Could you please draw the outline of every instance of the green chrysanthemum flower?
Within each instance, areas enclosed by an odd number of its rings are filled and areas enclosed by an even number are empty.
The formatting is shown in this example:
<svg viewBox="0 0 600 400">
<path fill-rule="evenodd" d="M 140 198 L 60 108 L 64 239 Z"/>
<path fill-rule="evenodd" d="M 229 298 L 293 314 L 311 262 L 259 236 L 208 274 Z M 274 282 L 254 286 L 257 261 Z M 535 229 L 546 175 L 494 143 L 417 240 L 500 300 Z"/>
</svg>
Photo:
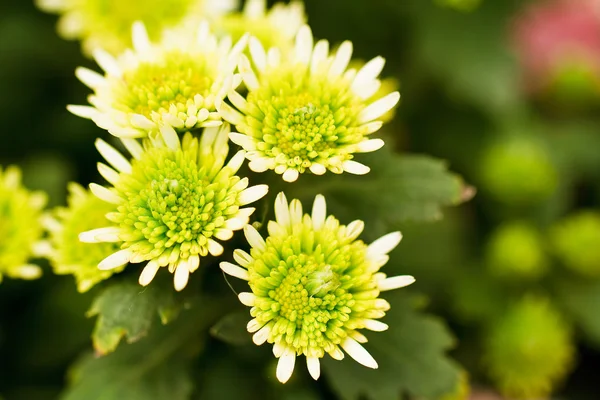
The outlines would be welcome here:
<svg viewBox="0 0 600 400">
<path fill-rule="evenodd" d="M 529 297 L 516 304 L 493 328 L 486 340 L 485 351 L 489 373 L 502 393 L 510 398 L 523 399 L 546 398 L 571 369 L 575 351 L 569 326 L 547 300 L 538 298 Z"/>
<path fill-rule="evenodd" d="M 41 275 L 42 271 L 38 266 L 29 263 L 30 257 L 42 255 L 44 246 L 41 239 L 43 234 L 42 219 L 43 209 L 47 200 L 46 195 L 41 192 L 30 192 L 21 185 L 21 171 L 16 167 L 10 166 L 3 170 L 0 166 L 0 282 L 4 274 L 10 278 L 35 279 Z"/>
<path fill-rule="evenodd" d="M 249 33 L 258 39 L 265 48 L 277 47 L 283 50 L 293 48 L 293 41 L 301 26 L 305 24 L 307 19 L 304 10 L 304 4 L 300 1 L 293 1 L 289 4 L 277 3 L 270 10 L 266 11 L 266 0 L 247 0 L 242 12 L 224 14 L 215 20 L 215 30 L 220 33 L 232 36 L 234 40 L 241 38 L 244 34 Z"/>
<path fill-rule="evenodd" d="M 202 17 L 216 16 L 236 8 L 238 4 L 238 0 L 125 0 L 36 0 L 38 6 L 45 11 L 54 13 L 61 14 L 58 26 L 59 34 L 66 39 L 82 40 L 82 45 L 85 53 L 91 55 L 96 49 L 101 48 L 115 55 L 120 53 L 131 46 L 130 28 L 134 22 L 140 20 L 146 25 L 152 38 L 157 40 L 164 29 L 195 21 Z"/>
<path fill-rule="evenodd" d="M 92 192 L 100 198 L 114 205 L 117 211 L 110 213 L 106 216 L 115 225 L 82 233 L 79 239 L 85 242 L 119 242 L 121 249 L 100 262 L 98 267 L 103 270 L 117 268 L 129 262 L 133 263 L 148 262 L 140 277 L 139 283 L 145 286 L 151 282 L 160 267 L 168 267 L 173 274 L 175 290 L 182 290 L 186 285 L 190 274 L 199 267 L 201 257 L 222 254 L 223 248 L 215 239 L 225 241 L 230 239 L 235 231 L 247 224 L 255 208 L 241 208 L 259 199 L 267 193 L 267 185 L 259 185 L 248 188 L 248 178 L 241 178 L 235 175 L 244 160 L 244 152 L 240 151 L 225 165 L 228 149 L 229 125 L 205 129 L 200 140 L 187 133 L 181 142 L 175 130 L 163 130 L 162 141 L 157 138 L 143 149 L 135 139 L 122 140 L 134 158 L 131 163 L 113 148 L 100 139 L 96 143 L 98 150 L 114 169 L 102 164 L 98 165 L 100 172 L 114 187 L 108 188 L 94 184 L 89 185 Z"/>
<path fill-rule="evenodd" d="M 107 225 L 106 214 L 115 210 L 114 205 L 99 199 L 76 183 L 70 183 L 69 190 L 68 207 L 55 210 L 54 215 L 47 219 L 47 228 L 50 233 L 49 241 L 52 249 L 48 255 L 55 273 L 63 275 L 72 274 L 75 278 L 79 292 L 85 292 L 101 281 L 107 279 L 116 272 L 120 272 L 125 265 L 111 270 L 98 270 L 98 263 L 120 249 L 116 243 L 99 243 L 91 244 L 79 242 L 78 236 L 81 232 Z"/>
<path fill-rule="evenodd" d="M 245 99 L 233 89 L 227 96 L 237 110 L 224 103 L 221 109 L 223 118 L 236 125 L 241 134 L 231 134 L 231 140 L 246 149 L 250 168 L 257 172 L 273 170 L 289 182 L 295 181 L 300 174 L 308 170 L 315 174 L 322 175 L 328 170 L 335 173 L 349 172 L 362 175 L 369 171 L 368 167 L 353 160 L 353 153 L 375 151 L 384 145 L 381 139 L 368 139 L 369 135 L 379 129 L 383 123 L 376 120 L 394 107 L 400 96 L 398 92 L 393 92 L 374 102 L 369 101 L 382 85 L 377 78 L 384 65 L 384 59 L 380 57 L 371 60 L 359 71 L 347 68 L 352 52 L 352 42 L 344 42 L 333 56 L 329 55 L 329 43 L 323 39 L 314 46 L 311 29 L 303 25 L 296 38 L 296 45 L 292 55 L 283 57 L 280 48 L 271 48 L 267 53 L 258 39 L 251 38 L 249 47 L 256 73 L 245 55 L 240 56 L 239 69 L 249 93 Z"/>
<path fill-rule="evenodd" d="M 596 277 L 600 276 L 600 213 L 593 211 L 582 211 L 564 219 L 551 229 L 551 237 L 554 251 L 561 260 L 565 266 L 584 276 L 591 277 Z"/>
<path fill-rule="evenodd" d="M 358 362 L 370 368 L 377 368 L 377 363 L 361 344 L 367 341 L 359 329 L 378 331 L 387 330 L 387 325 L 379 321 L 390 307 L 389 303 L 379 297 L 380 292 L 407 286 L 415 281 L 412 276 L 398 276 L 389 278 L 378 270 L 389 260 L 388 254 L 401 241 L 401 234 L 396 232 L 386 235 L 369 245 L 357 239 L 364 227 L 363 221 L 355 221 L 344 227 L 334 216 L 327 217 L 325 199 L 320 195 L 316 197 L 311 215 L 303 215 L 302 204 L 296 199 L 288 205 L 285 195 L 281 192 L 274 203 L 276 220 L 268 223 L 269 237 L 265 240 L 250 224 L 243 229 L 251 248 L 250 254 L 240 250 L 234 250 L 234 257 L 239 266 L 226 262 L 221 263 L 221 268 L 228 274 L 248 281 L 252 292 L 239 294 L 240 301 L 251 308 L 252 319 L 247 326 L 249 332 L 254 332 L 253 341 L 258 345 L 268 342 L 273 344 L 274 355 L 279 359 L 276 376 L 284 384 L 292 375 L 297 355 L 305 355 L 309 372 L 315 380 L 320 376 L 320 359 L 327 353 L 334 359 L 341 360 L 344 355 L 339 346 Z"/>
<path fill-rule="evenodd" d="M 486 257 L 488 265 L 494 275 L 508 279 L 516 280 L 520 280 L 524 278 L 533 279 L 539 278 L 546 272 L 548 265 L 548 261 L 544 249 L 544 241 L 537 229 L 529 224 L 524 222 L 511 222 L 503 225 L 496 230 L 491 237 L 486 250 Z"/>
<path fill-rule="evenodd" d="M 208 24 L 204 22 L 199 25 L 197 30 L 181 29 L 166 31 L 161 42 L 151 43 L 143 24 L 138 22 L 133 25 L 132 33 L 134 49 L 124 53 L 116 59 L 104 51 L 98 50 L 94 52 L 95 59 L 105 72 L 105 77 L 89 69 L 81 67 L 76 70 L 77 77 L 95 92 L 88 99 L 93 106 L 68 106 L 69 111 L 81 117 L 92 119 L 98 126 L 119 137 L 145 137 L 160 129 L 164 125 L 168 125 L 182 133 L 195 128 L 217 126 L 223 124 L 217 109 L 236 79 L 234 73 L 239 54 L 244 50 L 247 41 L 245 36 L 232 47 L 231 39 L 227 37 L 220 40 L 210 33 Z"/>
</svg>

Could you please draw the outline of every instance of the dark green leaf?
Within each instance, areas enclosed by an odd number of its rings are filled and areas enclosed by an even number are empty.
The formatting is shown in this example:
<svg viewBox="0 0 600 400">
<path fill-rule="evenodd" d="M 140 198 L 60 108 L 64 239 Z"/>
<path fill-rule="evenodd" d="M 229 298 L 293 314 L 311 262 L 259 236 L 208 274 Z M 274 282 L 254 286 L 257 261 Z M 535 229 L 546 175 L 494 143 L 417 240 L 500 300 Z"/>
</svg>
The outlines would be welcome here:
<svg viewBox="0 0 600 400">
<path fill-rule="evenodd" d="M 297 197 L 303 200 L 307 206 L 312 203 L 315 195 L 320 193 L 326 197 L 329 211 L 345 223 L 358 218 L 364 220 L 373 236 L 378 236 L 396 227 L 398 223 L 405 221 L 428 221 L 441 219 L 443 207 L 458 204 L 465 199 L 465 193 L 469 191 L 459 176 L 448 171 L 445 162 L 428 156 L 414 155 L 397 155 L 386 147 L 376 152 L 358 157 L 357 160 L 369 166 L 372 170 L 367 175 L 358 176 L 347 173 L 340 175 L 329 174 L 322 177 L 302 176 L 298 185 L 285 187 L 288 197 Z"/>
<path fill-rule="evenodd" d="M 359 399 L 362 395 L 373 400 L 397 400 L 403 394 L 433 398 L 450 392 L 456 387 L 459 377 L 459 367 L 444 354 L 453 344 L 453 339 L 441 321 L 434 317 L 425 315 L 415 309 L 413 301 L 400 291 L 387 296 L 392 307 L 384 320 L 390 327 L 386 332 L 367 332 L 369 342 L 364 345 L 377 361 L 379 365 L 378 370 L 371 370 L 357 363 L 349 357 L 337 362 L 325 356 L 323 366 L 327 380 L 342 399 L 349 400 Z"/>
<path fill-rule="evenodd" d="M 120 346 L 116 351 L 108 355 L 99 357 L 90 354 L 84 357 L 71 368 L 69 376 L 70 385 L 61 398 L 67 400 L 180 400 L 189 399 L 193 390 L 193 383 L 189 366 L 195 355 L 203 348 L 207 329 L 224 310 L 223 302 L 212 300 L 205 298 L 192 310 L 188 311 L 175 321 L 165 326 L 156 327 L 146 338 L 135 343 Z"/>
<path fill-rule="evenodd" d="M 164 325 L 176 317 L 181 305 L 176 301 L 174 291 L 171 287 L 167 287 L 157 284 L 144 288 L 136 283 L 128 282 L 118 282 L 108 287 L 96 298 L 88 312 L 88 316 L 99 316 L 92 336 L 94 347 L 98 353 L 105 354 L 114 351 L 123 337 L 130 343 L 137 341 L 148 332 L 159 318 Z"/>
</svg>

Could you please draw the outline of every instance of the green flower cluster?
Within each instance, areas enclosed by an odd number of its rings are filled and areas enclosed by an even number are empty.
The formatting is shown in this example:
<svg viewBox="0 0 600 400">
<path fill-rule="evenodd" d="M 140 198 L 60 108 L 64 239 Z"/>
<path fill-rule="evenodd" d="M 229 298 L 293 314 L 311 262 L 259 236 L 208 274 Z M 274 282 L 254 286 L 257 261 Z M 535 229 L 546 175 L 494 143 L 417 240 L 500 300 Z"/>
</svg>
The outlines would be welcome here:
<svg viewBox="0 0 600 400">
<path fill-rule="evenodd" d="M 225 243 L 243 229 L 252 250 L 232 252 L 239 265 L 223 262 L 219 265 L 226 273 L 247 280 L 251 292 L 240 293 L 240 302 L 252 307 L 249 328 L 256 344 L 271 343 L 278 361 L 277 378 L 285 383 L 293 372 L 296 356 L 304 355 L 312 378 L 320 376 L 320 359 L 327 354 L 338 360 L 344 357 L 342 350 L 366 367 L 377 368 L 377 363 L 362 345 L 367 340 L 360 330 L 384 331 L 388 326 L 380 320 L 391 305 L 379 297 L 382 291 L 404 287 L 415 281 L 411 276 L 387 277 L 380 269 L 389 259 L 388 253 L 401 241 L 400 232 L 390 233 L 368 245 L 358 238 L 365 224 L 358 220 L 344 226 L 326 212 L 324 196 L 317 195 L 311 215 L 304 215 L 298 199 L 288 204 L 283 192 L 275 200 L 275 221 L 269 221 L 266 241 L 249 223 L 255 208 L 247 206 L 268 194 L 267 184 L 251 185 L 242 168 L 246 158 L 250 169 L 259 173 L 271 170 L 288 182 L 296 181 L 301 174 L 350 173 L 361 175 L 369 172 L 369 167 L 354 160 L 354 154 L 379 150 L 385 142 L 370 135 L 380 129 L 401 96 L 378 78 L 386 62 L 381 56 L 352 68 L 352 42 L 346 41 L 333 53 L 326 39 L 314 42 L 301 1 L 266 9 L 266 0 L 248 0 L 242 13 L 216 16 L 210 21 L 194 22 L 193 10 L 207 6 L 210 0 L 181 1 L 168 7 L 160 21 L 141 13 L 137 21 L 130 19 L 134 8 L 152 9 L 152 4 L 108 2 L 101 12 L 98 1 L 52 1 L 53 8 L 64 13 L 62 20 L 71 37 L 80 37 L 104 73 L 78 67 L 75 75 L 92 90 L 88 105 L 68 105 L 70 112 L 90 120 L 117 138 L 113 145 L 99 138 L 95 145 L 106 162 L 97 166 L 108 185 L 90 184 L 90 193 L 73 184 L 68 208 L 59 209 L 48 222 L 51 228 L 52 264 L 56 272 L 74 274 L 81 292 L 129 265 L 143 263 L 138 283 L 148 286 L 162 267 L 173 274 L 174 289 L 181 292 L 207 256 L 219 257 L 226 253 Z M 230 155 L 230 141 L 243 148 Z M 131 41 L 123 36 L 131 25 Z M 158 35 L 159 27 L 175 25 Z M 107 30 L 106 20 L 113 20 L 115 25 Z"/>
</svg>

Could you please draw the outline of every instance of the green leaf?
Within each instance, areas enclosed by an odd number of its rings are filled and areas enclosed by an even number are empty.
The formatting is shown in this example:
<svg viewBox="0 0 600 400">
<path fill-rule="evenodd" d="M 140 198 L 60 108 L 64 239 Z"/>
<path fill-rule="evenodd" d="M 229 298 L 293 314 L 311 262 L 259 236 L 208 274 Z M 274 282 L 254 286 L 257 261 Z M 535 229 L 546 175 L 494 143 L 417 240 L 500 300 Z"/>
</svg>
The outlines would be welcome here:
<svg viewBox="0 0 600 400">
<path fill-rule="evenodd" d="M 303 174 L 298 185 L 284 187 L 288 196 L 300 198 L 307 206 L 312 203 L 315 195 L 320 193 L 326 197 L 329 211 L 346 223 L 356 219 L 363 219 L 374 236 L 386 233 L 391 229 L 397 228 L 397 224 L 406 221 L 422 222 L 436 220 L 442 218 L 442 207 L 456 205 L 465 200 L 469 190 L 459 176 L 448 171 L 445 162 L 428 156 L 394 154 L 387 146 L 376 152 L 360 156 L 356 160 L 369 166 L 371 170 L 367 175 L 358 176 L 347 173 L 340 175 L 329 174 L 318 177 Z"/>
<path fill-rule="evenodd" d="M 324 358 L 323 366 L 328 382 L 343 400 L 355 400 L 364 396 L 372 400 L 396 400 L 404 394 L 417 397 L 434 398 L 452 391 L 458 383 L 460 369 L 444 352 L 454 345 L 454 340 L 440 320 L 415 310 L 414 303 L 406 294 L 399 291 L 388 296 L 391 308 L 384 320 L 390 326 L 386 332 L 370 332 L 366 334 L 369 341 L 364 346 L 380 364 L 378 370 L 371 370 L 357 363 L 348 356 L 342 361 L 335 361 L 328 357 Z"/>
<path fill-rule="evenodd" d="M 130 344 L 145 336 L 159 318 L 162 323 L 166 324 L 177 317 L 181 304 L 177 302 L 172 288 L 161 285 L 157 282 L 145 288 L 133 282 L 117 282 L 108 287 L 96 298 L 87 314 L 89 316 L 98 316 L 92 339 L 95 350 L 100 354 L 110 353 L 116 349 L 121 339 L 125 337 Z"/>
<path fill-rule="evenodd" d="M 564 280 L 558 288 L 558 298 L 566 313 L 571 319 L 583 332 L 587 340 L 594 346 L 600 349 L 600 314 L 598 310 L 600 307 L 600 281 L 581 281 L 583 280 L 569 281 Z"/>
<path fill-rule="evenodd" d="M 191 363 L 199 351 L 203 349 L 209 326 L 213 324 L 226 307 L 223 302 L 204 298 L 195 309 L 188 311 L 175 321 L 165 326 L 156 327 L 147 337 L 133 344 L 122 345 L 114 352 L 108 355 L 99 357 L 89 354 L 85 356 L 71 368 L 69 375 L 69 386 L 62 396 L 61 400 L 186 400 L 190 398 L 194 386 L 190 368 Z"/>
<path fill-rule="evenodd" d="M 251 318 L 248 310 L 234 312 L 226 315 L 222 318 L 214 325 L 211 327 L 210 332 L 212 336 L 223 341 L 223 342 L 234 345 L 241 345 L 252 344 L 251 335 L 247 330 L 246 326 Z"/>
</svg>

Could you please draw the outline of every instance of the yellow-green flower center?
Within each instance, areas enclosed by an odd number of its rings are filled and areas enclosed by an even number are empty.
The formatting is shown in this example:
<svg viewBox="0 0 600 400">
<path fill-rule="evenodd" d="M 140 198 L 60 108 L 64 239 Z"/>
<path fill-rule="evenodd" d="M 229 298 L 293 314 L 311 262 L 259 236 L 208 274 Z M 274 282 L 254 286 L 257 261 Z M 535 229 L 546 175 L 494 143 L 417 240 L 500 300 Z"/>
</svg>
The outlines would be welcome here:
<svg viewBox="0 0 600 400">
<path fill-rule="evenodd" d="M 340 162 L 351 159 L 353 150 L 351 147 L 364 139 L 365 129 L 358 123 L 357 118 L 364 106 L 358 97 L 351 92 L 349 82 L 342 78 L 329 78 L 323 74 L 310 75 L 304 67 L 297 67 L 290 70 L 264 72 L 259 89 L 250 92 L 247 97 L 250 110 L 258 110 L 246 116 L 246 126 L 239 127 L 242 132 L 257 139 L 257 148 L 269 158 L 276 158 L 278 164 L 284 164 L 302 173 L 315 162 L 325 163 L 333 157 L 338 157 Z"/>
<path fill-rule="evenodd" d="M 198 105 L 194 98 L 198 95 L 204 98 L 210 95 L 217 71 L 200 55 L 195 56 L 177 51 L 170 51 L 158 62 L 143 62 L 135 69 L 125 72 L 124 77 L 116 82 L 116 96 L 113 105 L 116 109 L 129 113 L 136 113 L 151 118 L 154 111 L 160 114 L 170 112 L 173 104 L 176 108 L 178 113 L 187 113 L 190 106 Z"/>
<path fill-rule="evenodd" d="M 253 261 L 248 267 L 251 288 L 257 299 L 250 313 L 261 324 L 267 324 L 271 329 L 268 341 L 272 343 L 281 343 L 294 348 L 298 354 L 321 357 L 343 341 L 353 329 L 364 328 L 363 320 L 376 310 L 375 301 L 379 293 L 371 272 L 367 271 L 366 246 L 362 241 L 351 241 L 345 237 L 345 230 L 337 227 L 316 232 L 312 230 L 312 225 L 305 220 L 301 225 L 295 226 L 293 235 L 272 235 L 267 238 L 265 251 L 252 250 Z"/>
<path fill-rule="evenodd" d="M 241 191 L 235 186 L 241 179 L 228 171 L 227 166 L 217 178 L 211 177 L 206 167 L 199 165 L 196 151 L 176 151 L 166 148 L 149 149 L 142 159 L 134 161 L 132 173 L 125 176 L 114 186 L 124 201 L 111 219 L 119 224 L 122 230 L 121 239 L 125 241 L 123 248 L 129 248 L 142 256 L 143 260 L 159 259 L 161 265 L 175 262 L 180 258 L 185 259 L 192 255 L 204 256 L 208 254 L 208 239 L 212 237 L 217 229 L 224 227 L 226 220 L 236 214 L 239 210 L 238 196 Z"/>
</svg>

